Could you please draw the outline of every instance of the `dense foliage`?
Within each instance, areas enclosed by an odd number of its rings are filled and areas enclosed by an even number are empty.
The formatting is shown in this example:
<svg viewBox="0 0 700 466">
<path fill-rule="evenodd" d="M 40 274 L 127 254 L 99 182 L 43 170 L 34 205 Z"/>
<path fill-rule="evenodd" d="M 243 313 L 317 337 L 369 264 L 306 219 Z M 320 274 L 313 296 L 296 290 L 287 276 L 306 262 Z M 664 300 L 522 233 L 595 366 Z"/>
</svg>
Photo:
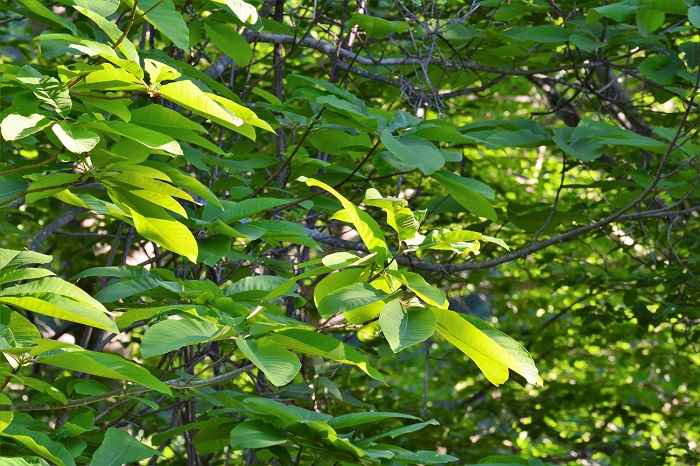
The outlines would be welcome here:
<svg viewBox="0 0 700 466">
<path fill-rule="evenodd" d="M 0 6 L 0 462 L 13 465 L 46 464 L 350 464 L 694 464 L 699 462 L 700 284 L 698 96 L 700 49 L 700 6 L 684 0 L 410 2 L 239 0 L 8 0 Z"/>
</svg>

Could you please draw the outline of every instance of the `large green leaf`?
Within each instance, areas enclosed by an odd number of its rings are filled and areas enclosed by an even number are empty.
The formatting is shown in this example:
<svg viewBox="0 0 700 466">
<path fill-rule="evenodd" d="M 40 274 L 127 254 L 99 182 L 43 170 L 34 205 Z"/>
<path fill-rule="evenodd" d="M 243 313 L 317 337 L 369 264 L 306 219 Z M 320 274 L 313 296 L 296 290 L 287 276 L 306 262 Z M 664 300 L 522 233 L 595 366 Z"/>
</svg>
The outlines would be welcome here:
<svg viewBox="0 0 700 466">
<path fill-rule="evenodd" d="M 76 6 L 89 10 L 101 16 L 106 17 L 114 13 L 118 9 L 120 4 L 120 0 L 73 0 Z"/>
<path fill-rule="evenodd" d="M 146 126 L 157 131 L 166 128 L 180 130 L 190 130 L 198 132 L 205 132 L 205 129 L 199 124 L 173 110 L 160 105 L 152 104 L 136 109 L 131 112 L 131 116 L 133 123 Z"/>
<path fill-rule="evenodd" d="M 398 299 L 390 302 L 384 306 L 379 317 L 379 321 L 383 333 L 390 345 L 393 351 L 397 353 L 406 348 L 421 342 L 432 336 L 435 330 L 437 321 L 435 315 L 430 309 L 422 307 L 407 307 Z"/>
<path fill-rule="evenodd" d="M 448 193 L 460 204 L 475 215 L 486 218 L 492 221 L 497 221 L 497 215 L 492 205 L 470 185 L 469 180 L 446 171 L 443 171 L 432 174 L 434 178 L 443 184 Z"/>
<path fill-rule="evenodd" d="M 398 138 L 394 137 L 388 129 L 384 129 L 381 134 L 381 141 L 390 153 L 402 162 L 414 168 L 419 168 L 426 175 L 431 175 L 444 166 L 445 160 L 441 152 L 431 143 L 419 137 L 410 135 Z"/>
<path fill-rule="evenodd" d="M 0 132 L 5 140 L 11 141 L 23 138 L 39 131 L 50 125 L 53 121 L 42 115 L 37 113 L 27 116 L 16 114 L 11 114 L 5 117 L 0 124 Z"/>
<path fill-rule="evenodd" d="M 375 220 L 362 210 L 343 196 L 337 191 L 328 185 L 318 180 L 304 178 L 300 178 L 300 181 L 306 182 L 307 185 L 320 187 L 330 193 L 340 201 L 343 208 L 365 244 L 371 252 L 377 254 L 377 260 L 380 264 L 390 254 L 387 244 L 381 229 Z"/>
<path fill-rule="evenodd" d="M 437 330 L 444 338 L 466 354 L 476 363 L 489 381 L 495 385 L 499 385 L 505 382 L 509 377 L 508 370 L 512 370 L 525 378 L 529 383 L 541 385 L 542 381 L 531 357 L 525 348 L 511 338 L 478 319 L 448 310 L 432 308 L 437 318 Z"/>
<path fill-rule="evenodd" d="M 279 344 L 267 338 L 263 338 L 257 340 L 240 337 L 235 340 L 240 349 L 250 361 L 263 371 L 272 384 L 278 386 L 282 386 L 288 383 L 294 378 L 301 368 L 301 364 L 296 356 Z"/>
<path fill-rule="evenodd" d="M 28 65 L 24 65 L 17 74 L 17 80 L 29 88 L 37 98 L 53 107 L 61 116 L 66 117 L 70 112 L 72 104 L 70 95 L 66 85 L 51 77 L 46 77 Z"/>
<path fill-rule="evenodd" d="M 400 280 L 413 292 L 421 299 L 428 304 L 445 309 L 449 306 L 445 293 L 439 288 L 428 283 L 420 274 L 412 272 L 403 272 L 389 271 L 390 274 Z"/>
<path fill-rule="evenodd" d="M 276 342 L 285 347 L 294 351 L 323 357 L 328 359 L 346 364 L 354 365 L 373 378 L 383 382 L 384 378 L 376 369 L 371 366 L 369 360 L 351 346 L 338 340 L 334 337 L 311 331 L 299 329 L 285 329 L 269 334 L 266 338 Z"/>
<path fill-rule="evenodd" d="M 41 421 L 35 420 L 26 413 L 15 413 L 12 421 L 4 430 L 0 431 L 0 436 L 12 439 L 27 448 L 27 449 L 58 466 L 75 466 L 75 461 L 67 448 L 60 442 L 53 439 L 36 428 L 46 428 Z"/>
<path fill-rule="evenodd" d="M 163 456 L 162 452 L 143 444 L 128 433 L 120 429 L 114 428 L 108 428 L 102 443 L 92 456 L 91 466 L 119 466 L 127 463 L 139 461 L 155 455 L 159 456 Z"/>
<path fill-rule="evenodd" d="M 206 30 L 213 43 L 224 53 L 232 58 L 237 66 L 246 66 L 252 58 L 252 49 L 248 43 L 237 31 L 235 26 L 228 24 L 220 23 L 211 21 L 204 24 Z"/>
<path fill-rule="evenodd" d="M 21 354 L 29 350 L 33 345 L 34 339 L 39 338 L 41 336 L 36 326 L 18 313 L 11 310 L 4 306 L 0 306 L 0 351 L 13 354 Z"/>
<path fill-rule="evenodd" d="M 137 231 L 143 236 L 187 258 L 192 262 L 196 262 L 198 254 L 198 247 L 195 239 L 191 232 L 186 226 L 172 218 L 164 208 L 122 191 L 116 195 L 115 201 L 122 204 L 124 208 L 132 217 Z"/>
<path fill-rule="evenodd" d="M 91 297 L 81 289 L 57 277 L 48 277 L 3 289 L 0 293 L 0 302 L 41 314 L 87 325 L 106 330 L 114 333 L 118 333 L 116 326 L 105 314 L 106 310 L 103 305 Z"/>
<path fill-rule="evenodd" d="M 225 109 L 215 101 L 209 97 L 191 81 L 178 81 L 162 85 L 159 91 L 163 97 L 197 114 L 234 131 L 239 132 L 255 140 L 255 134 L 251 127 L 244 122 L 240 117 Z"/>
<path fill-rule="evenodd" d="M 145 19 L 164 35 L 168 38 L 179 48 L 185 50 L 189 50 L 189 30 L 185 22 L 182 14 L 176 10 L 174 3 L 170 0 L 140 0 L 137 8 L 140 14 L 147 13 Z M 126 2 L 129 6 L 133 6 L 134 0 L 127 0 Z"/>
<path fill-rule="evenodd" d="M 19 0 L 19 3 L 26 7 L 30 13 L 26 16 L 31 17 L 36 16 L 39 22 L 43 22 L 42 19 L 49 22 L 53 27 L 60 28 L 66 28 L 75 34 L 77 31 L 76 26 L 70 21 L 57 14 L 38 0 Z"/>
<path fill-rule="evenodd" d="M 6 273 L 8 269 L 14 269 L 21 265 L 34 264 L 45 264 L 51 262 L 52 258 L 51 256 L 32 251 L 0 248 L 0 272 Z"/>
<path fill-rule="evenodd" d="M 254 25 L 258 20 L 258 16 L 257 11 L 254 6 L 242 0 L 212 0 L 216 3 L 226 5 L 238 18 L 242 22 L 247 22 Z"/>
<path fill-rule="evenodd" d="M 318 304 L 318 311 L 321 316 L 327 319 L 339 313 L 345 313 L 365 307 L 382 301 L 386 299 L 391 295 L 375 288 L 367 283 L 355 283 L 332 291 L 325 295 Z"/>
<path fill-rule="evenodd" d="M 59 139 L 66 149 L 74 153 L 86 153 L 90 151 L 96 146 L 100 139 L 98 134 L 88 130 L 77 124 L 72 126 L 62 121 L 52 126 L 52 130 Z"/>
<path fill-rule="evenodd" d="M 261 421 L 254 420 L 241 423 L 235 426 L 230 433 L 230 445 L 233 450 L 240 450 L 250 448 L 256 449 L 259 448 L 266 448 L 275 445 L 279 445 L 288 442 L 289 435 L 280 429 Z"/>
<path fill-rule="evenodd" d="M 115 354 L 100 353 L 86 350 L 76 345 L 41 339 L 37 341 L 38 346 L 32 349 L 32 353 L 41 363 L 102 377 L 138 383 L 161 393 L 171 395 L 170 388 L 144 368 Z"/>
<path fill-rule="evenodd" d="M 102 122 L 87 123 L 86 126 L 96 129 L 126 137 L 135 141 L 149 148 L 162 150 L 174 155 L 184 155 L 178 142 L 169 136 L 135 124 L 118 121 L 104 121 Z"/>
<path fill-rule="evenodd" d="M 143 337 L 140 349 L 142 357 L 147 358 L 177 350 L 185 346 L 206 342 L 216 338 L 223 333 L 225 329 L 210 321 L 206 320 L 197 320 L 185 317 L 178 319 L 168 319 L 157 323 L 151 326 L 145 333 Z"/>
</svg>

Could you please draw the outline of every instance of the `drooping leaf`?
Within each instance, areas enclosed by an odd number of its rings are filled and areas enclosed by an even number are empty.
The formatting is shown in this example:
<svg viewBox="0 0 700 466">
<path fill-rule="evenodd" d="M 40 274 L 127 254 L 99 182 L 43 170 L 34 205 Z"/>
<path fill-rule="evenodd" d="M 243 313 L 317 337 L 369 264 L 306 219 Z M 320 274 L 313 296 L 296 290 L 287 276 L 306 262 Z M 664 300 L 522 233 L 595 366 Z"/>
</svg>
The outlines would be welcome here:
<svg viewBox="0 0 700 466">
<path fill-rule="evenodd" d="M 244 66 L 248 64 L 252 58 L 252 49 L 246 40 L 239 34 L 234 26 L 229 24 L 215 22 L 207 22 L 203 25 L 212 41 L 222 52 L 231 57 L 238 66 Z"/>
<path fill-rule="evenodd" d="M 433 308 L 437 321 L 437 331 L 448 341 L 454 345 L 472 359 L 479 367 L 489 381 L 495 385 L 500 385 L 508 379 L 508 369 L 512 370 L 525 378 L 529 383 L 542 385 L 542 383 L 531 357 L 524 347 L 506 335 L 478 319 L 448 310 Z"/>
<path fill-rule="evenodd" d="M 263 338 L 257 340 L 240 337 L 235 340 L 240 349 L 250 361 L 263 371 L 272 384 L 278 386 L 282 386 L 288 383 L 294 378 L 301 368 L 301 364 L 296 356 L 279 344 L 267 338 Z"/>
<path fill-rule="evenodd" d="M 32 349 L 32 354 L 42 363 L 106 378 L 129 381 L 141 384 L 151 389 L 167 395 L 171 394 L 170 388 L 144 368 L 115 354 L 101 353 L 85 350 L 79 346 L 43 339 L 35 341 L 39 345 Z"/>
<path fill-rule="evenodd" d="M 189 50 L 189 31 L 181 13 L 176 10 L 174 3 L 170 0 L 140 0 L 138 4 L 138 10 L 140 14 L 147 13 L 145 19 L 166 37 L 172 41 L 178 48 L 185 50 Z M 133 6 L 134 0 L 127 0 L 126 2 L 129 6 Z"/>
<path fill-rule="evenodd" d="M 326 184 L 317 180 L 304 178 L 299 180 L 310 186 L 318 186 L 329 192 L 338 199 L 358 232 L 363 241 L 371 252 L 377 254 L 377 261 L 381 262 L 386 258 L 389 253 L 388 247 L 381 229 L 375 220 L 371 218 L 368 214 L 349 201 L 337 191 Z"/>
<path fill-rule="evenodd" d="M 281 330 L 270 334 L 267 338 L 278 343 L 283 346 L 294 351 L 322 357 L 346 364 L 354 365 L 373 378 L 380 381 L 384 381 L 384 377 L 374 368 L 370 364 L 369 360 L 351 346 L 336 339 L 330 336 L 312 331 L 291 328 Z"/>
<path fill-rule="evenodd" d="M 81 289 L 57 277 L 47 277 L 41 279 L 3 289 L 0 293 L 0 302 L 20 308 L 69 321 L 91 326 L 112 332 L 117 333 L 118 331 L 114 323 L 105 314 L 106 310 L 103 305 L 91 297 Z"/>
</svg>

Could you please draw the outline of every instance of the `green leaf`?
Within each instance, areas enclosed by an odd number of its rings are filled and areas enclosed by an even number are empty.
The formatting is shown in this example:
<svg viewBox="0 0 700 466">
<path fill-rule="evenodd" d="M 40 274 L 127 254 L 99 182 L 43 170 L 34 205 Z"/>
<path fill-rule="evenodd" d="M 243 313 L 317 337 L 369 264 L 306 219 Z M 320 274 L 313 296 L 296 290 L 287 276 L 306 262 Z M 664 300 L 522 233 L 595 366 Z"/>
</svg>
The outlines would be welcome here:
<svg viewBox="0 0 700 466">
<path fill-rule="evenodd" d="M 30 186 L 30 188 L 25 197 L 25 201 L 28 203 L 33 203 L 41 199 L 51 196 L 67 189 L 65 185 L 76 183 L 83 175 L 76 173 L 51 173 L 51 174 L 41 177 Z M 45 189 L 53 186 L 59 186 L 54 189 Z"/>
<path fill-rule="evenodd" d="M 442 454 L 431 451 L 420 450 L 415 452 L 404 452 L 396 455 L 393 459 L 401 463 L 410 462 L 410 464 L 417 463 L 424 465 L 443 464 L 449 462 L 459 461 L 459 458 L 450 455 Z"/>
<path fill-rule="evenodd" d="M 285 329 L 269 334 L 266 338 L 276 342 L 285 347 L 294 351 L 321 357 L 342 363 L 354 365 L 371 377 L 375 379 L 383 382 L 384 378 L 376 369 L 371 366 L 369 360 L 348 344 L 342 342 L 331 336 L 312 331 L 297 329 Z"/>
<path fill-rule="evenodd" d="M 4 306 L 0 306 L 0 351 L 12 354 L 21 354 L 29 350 L 33 345 L 34 339 L 42 337 L 35 325 L 18 313 L 11 310 Z"/>
<path fill-rule="evenodd" d="M 235 340 L 238 346 L 248 359 L 257 367 L 263 371 L 272 384 L 279 386 L 285 385 L 291 381 L 300 370 L 301 365 L 297 357 L 279 344 L 267 338 L 262 338 L 257 340 L 240 337 Z"/>
<path fill-rule="evenodd" d="M 209 266 L 214 266 L 223 257 L 231 251 L 231 238 L 224 235 L 215 235 L 197 240 L 198 244 L 198 263 L 203 263 Z"/>
<path fill-rule="evenodd" d="M 170 388 L 144 368 L 115 354 L 101 353 L 85 350 L 79 346 L 42 339 L 35 342 L 39 345 L 32 349 L 32 354 L 42 363 L 110 379 L 123 380 L 141 384 L 151 389 L 167 395 L 171 394 Z"/>
<path fill-rule="evenodd" d="M 51 77 L 46 77 L 28 65 L 24 65 L 16 75 L 17 81 L 22 83 L 30 89 L 37 98 L 53 107 L 61 116 L 66 117 L 70 112 L 72 104 L 70 95 L 66 85 Z"/>
<path fill-rule="evenodd" d="M 422 420 L 418 417 L 402 413 L 394 412 L 358 412 L 345 415 L 337 416 L 328 421 L 328 425 L 337 430 L 349 427 L 382 421 L 389 419 L 403 419 Z"/>
<path fill-rule="evenodd" d="M 586 36 L 578 34 L 572 34 L 569 38 L 570 42 L 575 46 L 583 51 L 591 53 L 600 48 L 605 46 L 605 42 L 598 42 Z"/>
<path fill-rule="evenodd" d="M 529 383 L 541 385 L 542 383 L 531 357 L 524 347 L 506 335 L 478 319 L 448 310 L 432 308 L 437 318 L 437 330 L 445 339 L 463 352 L 472 359 L 490 382 L 497 386 L 505 382 L 509 378 L 508 370 L 510 369 L 524 377 Z"/>
<path fill-rule="evenodd" d="M 195 113 L 227 128 L 250 137 L 251 135 L 250 131 L 245 131 L 245 122 L 239 117 L 223 108 L 215 101 L 210 98 L 191 81 L 178 81 L 162 85 L 159 91 L 163 97 Z M 255 139 L 255 135 L 253 131 L 251 139 Z"/>
<path fill-rule="evenodd" d="M 204 185 L 196 178 L 187 174 L 180 170 L 164 163 L 153 160 L 148 160 L 142 163 L 145 166 L 151 167 L 167 175 L 173 184 L 190 192 L 206 200 L 220 209 L 223 209 L 221 202 L 212 192 L 209 188 Z"/>
<path fill-rule="evenodd" d="M 257 11 L 254 6 L 242 0 L 212 0 L 216 3 L 226 5 L 238 18 L 241 22 L 255 24 L 258 20 L 258 16 Z"/>
<path fill-rule="evenodd" d="M 662 26 L 665 20 L 665 16 L 664 12 L 651 8 L 642 8 L 637 11 L 636 18 L 637 24 L 640 34 L 644 37 L 646 37 Z"/>
<path fill-rule="evenodd" d="M 14 411 L 0 411 L 0 433 L 4 431 L 7 426 L 11 423 L 14 417 Z M 9 397 L 4 394 L 0 393 L 0 405 L 5 406 L 12 406 L 12 402 Z"/>
<path fill-rule="evenodd" d="M 619 22 L 624 22 L 636 14 L 639 8 L 636 2 L 625 1 L 595 8 L 593 10 L 608 18 L 612 19 Z"/>
<path fill-rule="evenodd" d="M 96 146 L 100 139 L 97 134 L 84 128 L 78 124 L 71 126 L 63 120 L 52 126 L 53 131 L 67 150 L 76 153 L 87 153 Z"/>
<path fill-rule="evenodd" d="M 120 135 L 133 140 L 147 147 L 164 151 L 176 155 L 184 155 L 178 142 L 169 136 L 134 124 L 117 121 L 104 121 L 102 122 L 86 123 L 86 126 L 111 133 Z"/>
<path fill-rule="evenodd" d="M 353 14 L 348 22 L 348 26 L 360 25 L 366 33 L 368 38 L 375 38 L 382 39 L 394 32 L 403 33 L 408 30 L 408 24 L 403 21 L 389 21 L 381 18 L 368 16 L 357 12 Z"/>
<path fill-rule="evenodd" d="M 332 291 L 324 296 L 318 304 L 318 312 L 322 317 L 327 319 L 337 314 L 359 309 L 364 307 L 384 300 L 391 295 L 379 290 L 366 283 L 355 283 Z"/>
<path fill-rule="evenodd" d="M 165 64 L 150 58 L 144 58 L 144 67 L 149 76 L 150 81 L 152 85 L 158 84 L 162 81 L 169 80 L 174 80 L 180 77 L 181 73 L 174 68 Z M 142 108 L 156 107 L 165 110 L 170 110 L 170 112 L 177 114 L 177 112 L 175 112 L 162 106 L 153 104 Z M 193 122 L 189 122 L 193 125 L 200 126 Z M 158 121 L 153 121 L 153 123 L 163 123 Z M 151 111 L 155 111 L 152 108 Z"/>
<path fill-rule="evenodd" d="M 288 440 L 288 434 L 281 430 L 264 422 L 255 420 L 256 421 L 249 421 L 238 424 L 230 431 L 230 446 L 234 450 L 265 448 L 275 445 L 285 444 Z"/>
<path fill-rule="evenodd" d="M 152 104 L 138 108 L 131 113 L 132 122 L 140 125 L 144 125 L 156 130 L 168 128 L 173 128 L 177 130 L 185 129 L 197 132 L 205 132 L 205 129 L 199 124 L 173 110 L 160 105 Z"/>
<path fill-rule="evenodd" d="M 223 333 L 225 329 L 210 321 L 206 320 L 197 320 L 185 317 L 178 319 L 168 319 L 157 323 L 151 326 L 144 334 L 140 349 L 143 358 L 147 358 L 168 353 L 179 349 L 185 346 L 206 342 L 215 339 Z"/>
<path fill-rule="evenodd" d="M 48 21 L 52 26 L 59 28 L 68 28 L 73 34 L 77 34 L 77 30 L 75 25 L 61 16 L 56 14 L 50 9 L 45 6 L 38 0 L 19 0 L 19 3 L 25 6 L 33 14 Z M 38 20 L 40 23 L 45 21 Z"/>
<path fill-rule="evenodd" d="M 444 309 L 446 309 L 449 305 L 444 292 L 440 289 L 430 284 L 419 274 L 411 272 L 397 272 L 389 271 L 390 274 L 398 278 L 413 292 L 421 299 L 428 304 Z"/>
<path fill-rule="evenodd" d="M 412 346 L 425 340 L 430 337 L 434 333 L 437 321 L 434 313 L 429 308 L 415 307 L 407 307 L 398 299 L 387 303 L 382 310 L 379 319 L 382 331 L 393 351 L 397 353 L 406 348 Z"/>
<path fill-rule="evenodd" d="M 272 198 L 264 197 L 255 197 L 257 198 L 247 199 L 237 202 L 226 201 L 222 202 L 223 212 L 213 209 L 211 211 L 214 215 L 203 215 L 203 220 L 208 221 L 212 221 L 217 218 L 226 223 L 231 223 L 246 218 L 248 219 L 258 213 L 289 203 L 291 199 Z"/>
<path fill-rule="evenodd" d="M 72 456 L 63 444 L 57 441 L 52 440 L 48 435 L 35 429 L 37 428 L 36 422 L 39 422 L 40 426 L 44 427 L 43 423 L 35 420 L 25 413 L 15 413 L 12 421 L 4 430 L 0 431 L 0 436 L 12 439 L 36 454 L 58 466 L 76 466 Z"/>
<path fill-rule="evenodd" d="M 0 293 L 0 302 L 31 311 L 69 321 L 91 326 L 112 332 L 118 333 L 116 326 L 105 314 L 106 310 L 102 304 L 95 300 L 79 288 L 57 277 L 49 277 L 3 289 Z"/>
<path fill-rule="evenodd" d="M 232 58 L 237 66 L 246 66 L 252 60 L 253 54 L 250 44 L 238 33 L 235 26 L 231 25 L 212 21 L 204 22 L 204 27 L 213 43 L 225 54 Z"/>
<path fill-rule="evenodd" d="M 430 175 L 444 166 L 445 160 L 441 152 L 431 143 L 416 136 L 409 135 L 399 138 L 395 138 L 388 129 L 384 129 L 381 134 L 381 141 L 390 153 L 404 163 L 414 168 L 418 168 L 426 175 Z"/>
<path fill-rule="evenodd" d="M 677 63 L 670 57 L 663 54 L 659 54 L 643 60 L 638 66 L 639 73 L 643 76 L 656 82 L 662 85 L 669 85 L 673 83 L 680 69 Z"/>
<path fill-rule="evenodd" d="M 174 219 L 161 207 L 146 202 L 135 196 L 127 198 L 121 197 L 119 199 L 133 219 L 137 231 L 143 236 L 187 258 L 192 262 L 196 262 L 198 254 L 198 248 L 196 240 L 188 228 Z"/>
<path fill-rule="evenodd" d="M 76 6 L 84 8 L 97 14 L 98 15 L 105 17 L 109 16 L 115 12 L 116 12 L 120 4 L 120 0 L 73 0 Z"/>
<path fill-rule="evenodd" d="M 377 254 L 377 262 L 381 264 L 390 252 L 381 229 L 375 220 L 348 200 L 338 192 L 326 184 L 320 181 L 312 179 L 300 178 L 300 181 L 305 182 L 309 186 L 315 186 L 320 187 L 333 195 L 340 201 L 343 208 L 347 213 L 352 223 L 355 227 L 363 241 L 371 252 Z"/>
<path fill-rule="evenodd" d="M 129 111 L 128 106 L 132 102 L 128 99 L 108 99 L 94 98 L 81 95 L 78 97 L 89 110 L 89 107 L 94 107 L 99 110 L 101 110 L 118 117 L 128 123 L 131 119 L 131 114 Z"/>
<path fill-rule="evenodd" d="M 27 117 L 17 114 L 10 114 L 4 118 L 0 124 L 0 132 L 5 140 L 12 141 L 26 137 L 39 131 L 50 125 L 53 121 L 40 114 L 33 114 Z"/>
<path fill-rule="evenodd" d="M 8 269 L 14 270 L 16 268 L 23 265 L 32 264 L 45 264 L 51 262 L 52 256 L 47 255 L 32 251 L 24 250 L 19 250 L 0 248 L 0 272 L 6 273 Z"/>
<path fill-rule="evenodd" d="M 116 428 L 108 428 L 102 443 L 92 456 L 91 466 L 119 466 L 126 463 L 139 461 L 155 455 L 160 456 L 164 456 L 161 452 L 143 444 L 126 432 Z"/>
<path fill-rule="evenodd" d="M 497 215 L 493 207 L 475 188 L 474 180 L 470 180 L 451 173 L 446 171 L 441 171 L 433 174 L 433 177 L 444 185 L 449 194 L 461 205 L 475 215 L 486 218 L 494 222 L 497 221 Z M 485 189 L 479 189 L 483 193 Z"/>
<path fill-rule="evenodd" d="M 146 13 L 145 19 L 166 37 L 170 39 L 178 48 L 185 50 L 189 50 L 189 30 L 181 13 L 176 10 L 174 3 L 170 0 L 140 0 L 137 8 L 140 14 Z M 134 0 L 127 0 L 126 2 L 130 7 L 134 5 Z"/>
<path fill-rule="evenodd" d="M 691 24 L 696 28 L 700 29 L 700 7 L 698 6 L 691 6 L 688 10 L 688 17 Z"/>
</svg>

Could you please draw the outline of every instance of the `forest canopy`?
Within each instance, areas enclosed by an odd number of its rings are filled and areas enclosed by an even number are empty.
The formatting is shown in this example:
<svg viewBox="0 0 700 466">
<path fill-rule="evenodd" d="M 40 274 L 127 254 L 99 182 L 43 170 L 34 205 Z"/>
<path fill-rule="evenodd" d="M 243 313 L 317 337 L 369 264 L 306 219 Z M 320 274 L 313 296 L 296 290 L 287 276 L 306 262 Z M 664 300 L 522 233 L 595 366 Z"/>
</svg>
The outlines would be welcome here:
<svg viewBox="0 0 700 466">
<path fill-rule="evenodd" d="M 697 464 L 700 460 L 700 340 L 699 117 L 700 7 L 690 0 L 557 1 L 323 0 L 311 2 L 275 0 L 10 0 L 0 3 L 0 460 L 7 465 L 157 464 L 208 465 L 601 464 Z"/>
</svg>

